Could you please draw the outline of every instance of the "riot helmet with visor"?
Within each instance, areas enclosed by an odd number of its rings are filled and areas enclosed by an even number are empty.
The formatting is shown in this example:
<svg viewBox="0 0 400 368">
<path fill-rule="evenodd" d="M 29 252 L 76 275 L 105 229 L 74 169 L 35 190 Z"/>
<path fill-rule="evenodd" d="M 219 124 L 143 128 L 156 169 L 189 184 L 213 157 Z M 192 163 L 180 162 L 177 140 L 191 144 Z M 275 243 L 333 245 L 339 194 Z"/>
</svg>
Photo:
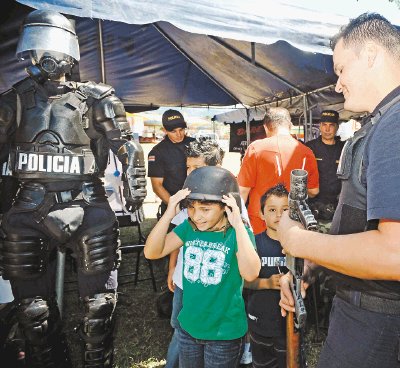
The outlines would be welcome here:
<svg viewBox="0 0 400 368">
<path fill-rule="evenodd" d="M 38 68 L 41 74 L 46 78 L 55 80 L 59 78 L 64 74 L 69 74 L 75 62 L 79 61 L 80 57 L 78 40 L 73 23 L 60 13 L 48 10 L 35 10 L 28 15 L 25 19 L 22 32 L 17 47 L 16 55 L 19 60 L 30 58 L 34 67 Z"/>
</svg>

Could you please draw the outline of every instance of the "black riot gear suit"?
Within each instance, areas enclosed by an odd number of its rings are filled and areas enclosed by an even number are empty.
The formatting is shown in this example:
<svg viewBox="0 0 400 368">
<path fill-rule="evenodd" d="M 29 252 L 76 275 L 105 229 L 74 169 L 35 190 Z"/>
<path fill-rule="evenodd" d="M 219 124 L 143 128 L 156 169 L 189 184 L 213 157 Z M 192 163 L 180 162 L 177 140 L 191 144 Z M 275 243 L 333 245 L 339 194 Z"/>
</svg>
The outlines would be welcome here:
<svg viewBox="0 0 400 368">
<path fill-rule="evenodd" d="M 69 363 L 57 307 L 54 300 L 55 288 L 55 253 L 58 247 L 72 248 L 77 257 L 79 293 L 86 307 L 80 329 L 84 345 L 84 367 L 112 367 L 112 351 L 113 313 L 116 303 L 116 269 L 119 262 L 119 230 L 115 215 L 109 206 L 101 178 L 107 165 L 109 149 L 115 154 L 122 164 L 124 192 L 128 210 L 137 210 L 142 204 L 146 193 L 143 151 L 138 143 L 125 139 L 121 130 L 127 125 L 124 107 L 111 86 L 89 82 L 55 81 L 55 76 L 43 71 L 40 78 L 28 71 L 29 77 L 17 83 L 8 91 L 0 95 L 0 152 L 9 151 L 8 167 L 2 170 L 17 179 L 20 187 L 12 207 L 4 214 L 2 225 L 5 236 L 0 247 L 0 268 L 5 279 L 10 279 L 15 298 L 19 301 L 18 318 L 27 342 L 27 359 L 29 367 L 67 368 Z M 79 50 L 74 29 L 66 18 L 56 12 L 34 11 L 27 17 L 17 51 L 19 58 L 28 51 L 30 56 L 41 55 L 39 65 L 46 57 L 48 62 L 37 66 L 43 70 L 51 67 L 50 58 L 61 61 L 79 60 Z M 52 31 L 59 42 L 51 44 L 45 37 Z M 40 21 L 47 26 L 40 27 Z"/>
</svg>

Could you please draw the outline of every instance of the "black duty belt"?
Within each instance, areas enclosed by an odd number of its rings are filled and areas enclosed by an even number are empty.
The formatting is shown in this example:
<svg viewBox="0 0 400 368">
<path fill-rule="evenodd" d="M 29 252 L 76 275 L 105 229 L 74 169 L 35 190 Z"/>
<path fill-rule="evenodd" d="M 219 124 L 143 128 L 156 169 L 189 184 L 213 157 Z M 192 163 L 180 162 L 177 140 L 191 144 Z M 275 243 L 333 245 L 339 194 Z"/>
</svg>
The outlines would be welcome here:
<svg viewBox="0 0 400 368">
<path fill-rule="evenodd" d="M 83 200 L 83 194 L 81 190 L 69 190 L 67 191 L 49 192 L 47 193 L 43 202 L 39 208 L 35 212 L 33 215 L 35 222 L 39 223 L 45 219 L 53 205 L 57 203 L 67 203 L 72 201 Z"/>
<path fill-rule="evenodd" d="M 82 190 L 71 190 L 67 191 L 64 191 L 54 192 L 54 198 L 57 203 L 65 203 L 69 202 L 83 199 L 83 195 Z"/>
<path fill-rule="evenodd" d="M 351 304 L 360 308 L 366 310 L 374 312 L 395 315 L 400 315 L 400 300 L 386 299 L 371 295 L 358 291 L 351 290 L 342 288 L 338 288 L 336 292 L 336 296 Z"/>
</svg>

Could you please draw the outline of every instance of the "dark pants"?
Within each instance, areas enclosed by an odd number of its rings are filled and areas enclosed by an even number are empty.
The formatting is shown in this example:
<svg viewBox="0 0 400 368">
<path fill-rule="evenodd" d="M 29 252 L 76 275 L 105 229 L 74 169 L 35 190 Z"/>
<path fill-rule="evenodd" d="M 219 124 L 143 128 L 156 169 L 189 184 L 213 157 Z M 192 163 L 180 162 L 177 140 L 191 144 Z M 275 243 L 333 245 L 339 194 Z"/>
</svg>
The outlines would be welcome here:
<svg viewBox="0 0 400 368">
<path fill-rule="evenodd" d="M 350 304 L 335 295 L 332 305 L 328 335 L 319 359 L 317 368 L 389 368 L 400 367 L 399 355 L 400 331 L 400 315 L 391 315 L 364 310 Z"/>
<path fill-rule="evenodd" d="M 286 337 L 283 336 L 279 337 L 265 337 L 250 331 L 250 340 L 252 356 L 253 368 L 286 368 Z"/>
</svg>

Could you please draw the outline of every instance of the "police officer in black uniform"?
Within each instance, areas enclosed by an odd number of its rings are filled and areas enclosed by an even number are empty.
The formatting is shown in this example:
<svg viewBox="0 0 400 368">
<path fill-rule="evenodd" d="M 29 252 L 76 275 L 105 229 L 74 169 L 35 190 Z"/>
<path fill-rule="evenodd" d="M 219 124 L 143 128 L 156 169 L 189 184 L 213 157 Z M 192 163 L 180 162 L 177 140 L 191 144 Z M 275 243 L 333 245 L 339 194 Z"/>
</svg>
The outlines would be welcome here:
<svg viewBox="0 0 400 368">
<path fill-rule="evenodd" d="M 400 367 L 400 270 L 399 266 L 400 200 L 398 189 L 400 185 L 400 161 L 397 149 L 400 141 L 399 117 L 400 113 L 400 31 L 380 14 L 366 13 L 350 21 L 332 40 L 334 68 L 338 78 L 335 90 L 345 96 L 344 109 L 360 113 L 368 112 L 368 116 L 363 120 L 361 128 L 346 142 L 338 168 L 338 174 L 342 182 L 342 188 L 329 235 L 306 231 L 283 215 L 278 228 L 278 235 L 286 253 L 307 259 L 330 270 L 337 281 L 337 288 L 330 317 L 328 336 L 321 353 L 317 367 L 330 368 L 366 367 L 371 368 L 389 368 Z M 280 280 L 281 292 L 280 305 L 286 310 L 294 311 L 288 278 L 285 274 Z"/>
<path fill-rule="evenodd" d="M 61 14 L 51 11 L 35 10 L 26 17 L 17 48 L 17 58 L 30 58 L 33 65 L 27 68 L 28 76 L 0 96 L 0 151 L 9 146 L 8 172 L 20 182 L 19 191 L 11 209 L 4 214 L 2 225 L 5 237 L 1 248 L 3 277 L 10 280 L 14 295 L 18 303 L 18 320 L 27 343 L 26 358 L 28 367 L 69 368 L 70 364 L 55 296 L 55 255 L 58 247 L 70 247 L 77 255 L 79 292 L 84 305 L 84 315 L 78 330 L 84 342 L 84 367 L 111 367 L 113 358 L 113 314 L 116 303 L 116 270 L 119 260 L 119 230 L 115 216 L 108 203 L 101 178 L 106 167 L 109 149 L 115 153 L 123 167 L 124 194 L 129 210 L 135 210 L 141 206 L 145 196 L 145 173 L 143 152 L 139 144 L 122 138 L 121 132 L 127 125 L 124 107 L 111 86 L 89 82 L 75 82 L 67 80 L 75 63 L 79 61 L 79 46 L 73 23 Z"/>
<path fill-rule="evenodd" d="M 336 173 L 342 149 L 344 144 L 336 134 L 338 129 L 338 125 L 339 113 L 333 110 L 322 110 L 319 127 L 320 131 L 320 136 L 306 143 L 306 144 L 313 152 L 317 160 L 319 175 L 319 186 L 320 190 L 317 196 L 309 199 L 310 206 L 317 220 L 321 223 L 328 223 L 332 220 L 335 209 L 337 205 L 338 198 L 341 188 L 341 182 L 338 178 Z"/>
<path fill-rule="evenodd" d="M 151 150 L 148 155 L 148 175 L 151 179 L 152 187 L 155 194 L 162 200 L 161 206 L 160 217 L 165 212 L 170 196 L 174 195 L 178 190 L 182 189 L 186 176 L 186 161 L 185 148 L 194 138 L 186 136 L 186 131 L 187 125 L 181 113 L 176 110 L 169 109 L 163 113 L 162 119 L 163 129 L 166 135 L 164 139 Z"/>
</svg>

